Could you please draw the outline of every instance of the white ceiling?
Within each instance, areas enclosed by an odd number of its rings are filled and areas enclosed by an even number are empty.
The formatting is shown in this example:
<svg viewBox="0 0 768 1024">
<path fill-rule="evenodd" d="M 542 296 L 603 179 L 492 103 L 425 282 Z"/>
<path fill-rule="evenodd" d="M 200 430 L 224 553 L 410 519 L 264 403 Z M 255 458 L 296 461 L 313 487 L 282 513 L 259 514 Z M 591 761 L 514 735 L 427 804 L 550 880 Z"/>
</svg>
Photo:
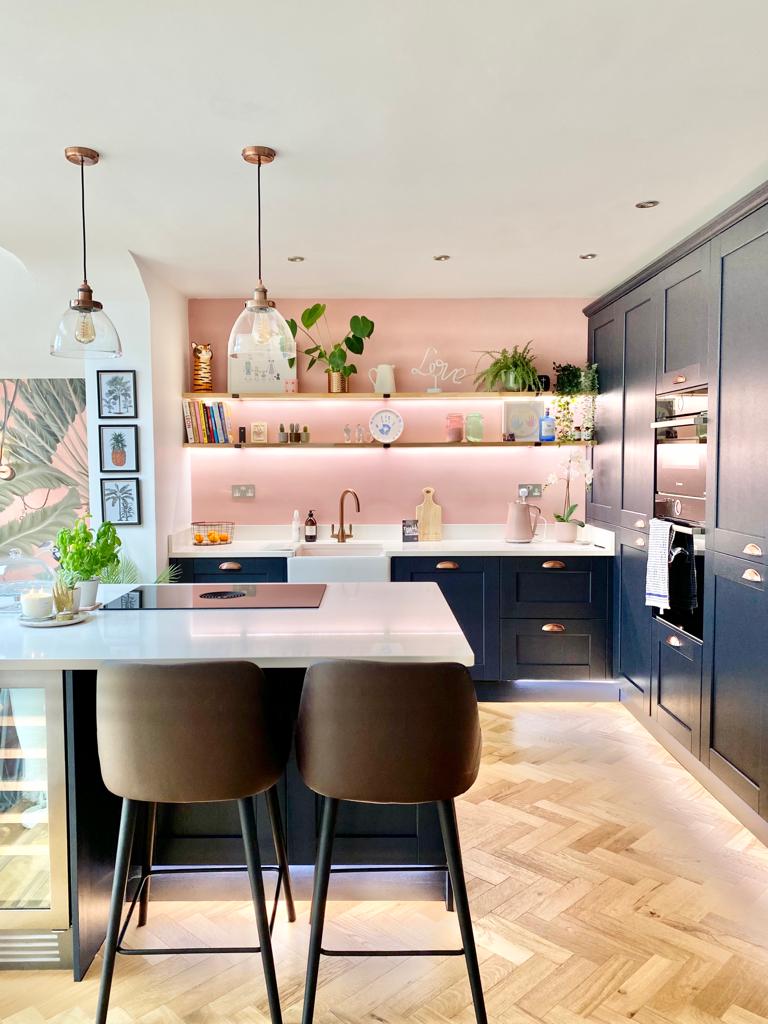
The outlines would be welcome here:
<svg viewBox="0 0 768 1024">
<path fill-rule="evenodd" d="M 31 265 L 39 259 L 72 261 L 73 286 L 78 280 L 78 172 L 62 158 L 66 144 L 89 145 L 103 152 L 102 164 L 86 172 L 92 247 L 91 279 L 98 296 L 98 259 L 113 251 L 133 250 L 189 296 L 245 295 L 254 285 L 256 171 L 238 155 L 245 144 L 268 144 L 279 150 L 278 161 L 263 170 L 265 280 L 273 294 L 321 298 L 339 296 L 596 296 L 768 177 L 764 122 L 768 103 L 768 4 L 763 0 L 482 0 L 471 5 L 464 0 L 132 0 L 128 2 L 37 0 L 3 6 L 0 35 L 0 243 Z M 661 207 L 641 213 L 632 204 L 652 197 Z M 600 253 L 591 263 L 577 260 L 587 250 Z M 447 264 L 430 259 L 439 252 L 453 255 Z M 295 253 L 307 257 L 301 265 L 286 262 Z"/>
</svg>

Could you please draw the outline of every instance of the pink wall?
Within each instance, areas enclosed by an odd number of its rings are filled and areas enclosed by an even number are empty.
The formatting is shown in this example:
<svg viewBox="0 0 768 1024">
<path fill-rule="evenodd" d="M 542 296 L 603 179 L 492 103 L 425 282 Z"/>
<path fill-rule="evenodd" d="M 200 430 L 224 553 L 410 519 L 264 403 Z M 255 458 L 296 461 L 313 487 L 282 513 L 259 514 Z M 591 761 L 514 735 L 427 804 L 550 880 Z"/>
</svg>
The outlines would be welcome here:
<svg viewBox="0 0 768 1024">
<path fill-rule="evenodd" d="M 517 482 L 542 482 L 567 456 L 566 450 L 521 448 L 473 449 L 308 450 L 192 450 L 192 508 L 194 518 L 230 518 L 239 523 L 287 523 L 294 508 L 315 508 L 322 523 L 336 520 L 339 492 L 352 486 L 360 496 L 362 510 L 357 522 L 395 522 L 413 516 L 424 486 L 435 486 L 446 523 L 502 523 L 508 501 L 515 499 Z M 423 391 L 431 382 L 410 373 L 431 345 L 452 368 L 462 367 L 468 372 L 462 384 L 443 383 L 443 391 L 470 391 L 479 349 L 523 344 L 531 338 L 539 372 L 551 373 L 553 361 L 582 363 L 586 357 L 586 321 L 581 311 L 585 300 L 559 299 L 380 300 L 330 300 L 328 317 L 332 334 L 342 335 L 352 314 L 365 313 L 377 326 L 363 356 L 355 359 L 361 373 L 352 378 L 351 391 L 371 392 L 367 369 L 381 362 L 395 363 L 398 390 Z M 370 403 L 284 402 L 278 403 L 231 402 L 231 409 L 236 426 L 266 420 L 273 441 L 280 421 L 300 420 L 308 425 L 314 441 L 342 441 L 344 423 L 365 425 L 378 404 L 374 397 Z M 390 402 L 407 421 L 402 440 L 441 440 L 447 412 L 483 412 L 487 441 L 501 437 L 501 402 L 401 402 Z M 244 302 L 240 299 L 193 299 L 189 301 L 189 336 L 194 342 L 211 342 L 214 349 L 214 389 L 226 391 L 226 350 L 229 331 Z M 305 356 L 299 359 L 300 390 L 325 391 L 325 375 L 316 367 L 307 373 Z M 230 488 L 232 483 L 255 483 L 256 501 L 231 501 Z M 562 508 L 562 490 L 559 486 L 545 494 L 542 503 L 546 516 Z M 297 318 L 309 301 L 287 299 L 276 302 L 284 316 Z M 577 487 L 573 500 L 583 501 L 583 492 Z"/>
</svg>

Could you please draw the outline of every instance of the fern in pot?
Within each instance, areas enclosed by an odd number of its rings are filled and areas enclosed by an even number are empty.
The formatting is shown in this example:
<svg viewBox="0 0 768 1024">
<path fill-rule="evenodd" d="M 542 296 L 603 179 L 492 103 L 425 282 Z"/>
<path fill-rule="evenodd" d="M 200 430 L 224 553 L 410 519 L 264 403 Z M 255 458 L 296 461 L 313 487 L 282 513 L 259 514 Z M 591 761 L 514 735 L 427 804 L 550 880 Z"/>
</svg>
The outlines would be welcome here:
<svg viewBox="0 0 768 1024">
<path fill-rule="evenodd" d="M 529 391 L 538 393 L 542 390 L 531 350 L 532 340 L 521 349 L 516 345 L 510 350 L 506 348 L 499 350 L 486 350 L 481 353 L 478 365 L 484 356 L 492 361 L 484 370 L 477 373 L 474 379 L 476 390 L 495 391 L 524 392 Z"/>
</svg>

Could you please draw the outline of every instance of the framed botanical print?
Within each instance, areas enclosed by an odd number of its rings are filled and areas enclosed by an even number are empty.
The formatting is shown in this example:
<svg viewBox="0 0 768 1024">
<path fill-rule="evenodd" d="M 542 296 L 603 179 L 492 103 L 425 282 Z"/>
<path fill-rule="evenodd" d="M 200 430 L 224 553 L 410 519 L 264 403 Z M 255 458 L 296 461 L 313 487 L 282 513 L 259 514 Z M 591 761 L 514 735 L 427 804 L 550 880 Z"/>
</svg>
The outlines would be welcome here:
<svg viewBox="0 0 768 1024">
<path fill-rule="evenodd" d="M 127 419 L 136 418 L 138 414 L 137 409 L 136 372 L 129 370 L 98 370 L 97 375 L 99 417 L 103 419 Z"/>
<path fill-rule="evenodd" d="M 100 480 L 101 488 L 102 520 L 124 526 L 141 524 L 141 513 L 139 479 L 135 478 L 109 478 Z"/>
<path fill-rule="evenodd" d="M 100 467 L 102 472 L 106 473 L 125 472 L 137 473 L 139 469 L 138 458 L 138 427 L 134 425 L 107 425 L 101 424 L 99 429 Z"/>
</svg>

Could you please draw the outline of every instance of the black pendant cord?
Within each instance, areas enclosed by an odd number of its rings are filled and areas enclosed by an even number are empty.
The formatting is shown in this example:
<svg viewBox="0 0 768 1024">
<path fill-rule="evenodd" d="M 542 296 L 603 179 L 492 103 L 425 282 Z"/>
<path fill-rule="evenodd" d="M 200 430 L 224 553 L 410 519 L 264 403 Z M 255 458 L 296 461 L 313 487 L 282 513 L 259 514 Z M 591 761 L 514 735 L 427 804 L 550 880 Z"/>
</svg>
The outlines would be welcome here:
<svg viewBox="0 0 768 1024">
<path fill-rule="evenodd" d="M 85 199 L 84 182 L 84 161 L 81 156 L 80 163 L 81 195 L 81 212 L 82 234 L 83 273 L 83 282 L 87 282 L 86 255 L 87 257 L 86 234 Z"/>
<path fill-rule="evenodd" d="M 262 282 L 262 257 L 261 234 L 261 170 L 262 162 L 260 157 L 257 164 L 257 228 L 258 250 L 258 278 L 260 285 Z"/>
</svg>

